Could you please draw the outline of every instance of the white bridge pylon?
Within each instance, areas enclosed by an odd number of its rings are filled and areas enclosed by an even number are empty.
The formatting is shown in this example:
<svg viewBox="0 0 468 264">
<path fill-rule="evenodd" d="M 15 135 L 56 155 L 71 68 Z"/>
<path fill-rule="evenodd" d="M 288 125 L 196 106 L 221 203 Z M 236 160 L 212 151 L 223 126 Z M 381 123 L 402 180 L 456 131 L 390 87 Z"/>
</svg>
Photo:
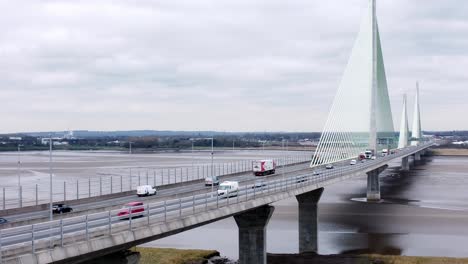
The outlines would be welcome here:
<svg viewBox="0 0 468 264">
<path fill-rule="evenodd" d="M 417 82 L 416 85 L 416 93 L 414 105 L 413 119 L 412 134 L 412 140 L 411 145 L 414 146 L 418 145 L 420 140 L 422 139 L 421 121 L 420 116 L 420 104 L 419 99 L 420 101 L 419 94 L 419 82 Z"/>
<path fill-rule="evenodd" d="M 366 150 L 371 148 L 375 153 L 380 149 L 386 148 L 394 144 L 395 138 L 392 114 L 388 92 L 384 62 L 376 14 L 376 5 L 375 0 L 370 0 L 369 8 L 363 20 L 349 60 L 330 111 L 318 145 L 310 166 L 314 167 L 321 164 L 330 163 L 355 157 Z"/>
<path fill-rule="evenodd" d="M 409 129 L 408 125 L 407 106 L 407 98 L 406 94 L 404 94 L 403 99 L 403 107 L 401 120 L 399 138 L 398 148 L 401 149 L 407 147 L 409 142 Z"/>
</svg>

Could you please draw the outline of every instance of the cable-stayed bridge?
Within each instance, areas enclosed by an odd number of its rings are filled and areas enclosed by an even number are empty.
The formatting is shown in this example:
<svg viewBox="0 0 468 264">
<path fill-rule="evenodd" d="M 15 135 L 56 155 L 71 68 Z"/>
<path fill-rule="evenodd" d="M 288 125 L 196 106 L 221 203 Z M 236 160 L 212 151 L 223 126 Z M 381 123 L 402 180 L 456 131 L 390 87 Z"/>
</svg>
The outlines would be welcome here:
<svg viewBox="0 0 468 264">
<path fill-rule="evenodd" d="M 79 215 L 63 216 L 54 221 L 48 221 L 1 229 L 0 234 L 0 255 L 2 263 L 78 263 L 101 256 L 124 250 L 137 245 L 185 231 L 232 216 L 239 228 L 239 263 L 266 263 L 266 227 L 274 209 L 272 203 L 296 196 L 299 209 L 299 252 L 317 252 L 318 247 L 317 216 L 317 204 L 326 186 L 355 177 L 367 175 L 367 200 L 380 200 L 379 174 L 392 162 L 401 162 L 401 170 L 409 170 L 411 156 L 416 162 L 434 142 L 424 141 L 421 131 L 419 85 L 417 89 L 411 137 L 409 130 L 405 95 L 399 136 L 395 133 L 387 85 L 380 34 L 377 21 L 375 0 L 370 0 L 370 4 L 336 95 L 316 151 L 313 157 L 305 163 L 296 163 L 280 173 L 265 178 L 262 186 L 252 188 L 253 178 L 248 178 L 244 172 L 225 176 L 230 180 L 240 180 L 240 189 L 236 196 L 230 197 L 219 196 L 208 188 L 198 188 L 201 182 L 197 179 L 169 187 L 168 196 L 147 199 L 145 205 L 137 207 L 144 210 L 136 214 L 139 218 L 122 218 L 111 204 L 104 205 L 96 212 L 83 210 Z M 350 166 L 350 160 L 356 159 L 363 154 L 370 153 L 369 159 Z M 183 187 L 185 191 L 174 196 L 169 195 L 171 191 Z M 334 163 L 335 169 L 326 169 L 325 165 Z"/>
</svg>

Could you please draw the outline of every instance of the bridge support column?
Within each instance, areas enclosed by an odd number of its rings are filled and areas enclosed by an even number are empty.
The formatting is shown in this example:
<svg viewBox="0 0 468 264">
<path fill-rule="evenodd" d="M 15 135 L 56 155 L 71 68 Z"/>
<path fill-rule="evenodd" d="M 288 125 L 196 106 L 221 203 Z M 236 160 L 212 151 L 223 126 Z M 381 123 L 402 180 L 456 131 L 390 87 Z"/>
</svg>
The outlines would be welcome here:
<svg viewBox="0 0 468 264">
<path fill-rule="evenodd" d="M 273 206 L 266 205 L 266 206 L 259 207 L 234 216 L 234 217 L 239 229 L 239 264 L 266 264 L 266 227 L 274 210 Z"/>
<path fill-rule="evenodd" d="M 421 154 L 422 153 L 418 152 L 414 154 L 414 160 L 416 161 L 420 161 L 421 159 Z"/>
<path fill-rule="evenodd" d="M 367 200 L 370 201 L 378 201 L 381 199 L 380 188 L 379 176 L 381 172 L 382 172 L 389 166 L 387 165 L 384 166 L 379 168 L 372 171 L 367 172 Z"/>
<path fill-rule="evenodd" d="M 408 171 L 410 170 L 409 161 L 409 157 L 404 157 L 406 158 L 402 158 L 402 162 L 401 169 L 404 171 Z"/>
<path fill-rule="evenodd" d="M 299 210 L 299 253 L 312 252 L 318 253 L 318 207 L 317 205 L 320 199 L 323 192 L 324 188 L 320 188 L 313 191 L 295 196 L 298 202 Z"/>
</svg>

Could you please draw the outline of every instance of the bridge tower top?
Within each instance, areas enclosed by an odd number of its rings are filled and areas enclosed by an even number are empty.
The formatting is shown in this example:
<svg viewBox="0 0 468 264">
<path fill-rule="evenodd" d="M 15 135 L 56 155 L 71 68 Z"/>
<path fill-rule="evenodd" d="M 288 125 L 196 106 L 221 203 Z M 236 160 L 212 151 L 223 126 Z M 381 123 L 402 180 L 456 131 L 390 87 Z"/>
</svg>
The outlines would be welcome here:
<svg viewBox="0 0 468 264">
<path fill-rule="evenodd" d="M 416 92 L 414 106 L 413 119 L 412 134 L 412 138 L 417 140 L 412 142 L 412 145 L 417 145 L 419 140 L 422 138 L 421 122 L 420 117 L 420 107 L 419 88 L 419 82 L 417 82 L 416 85 Z"/>
<path fill-rule="evenodd" d="M 408 146 L 409 138 L 409 129 L 408 125 L 407 108 L 407 97 L 405 93 L 403 96 L 403 107 L 401 120 L 399 136 L 399 140 L 398 147 L 399 149 L 404 148 Z"/>
<path fill-rule="evenodd" d="M 393 120 L 389 97 L 382 49 L 376 11 L 376 0 L 369 0 L 369 6 L 366 12 L 341 81 L 326 122 L 315 154 L 311 164 L 312 167 L 322 164 L 357 157 L 360 153 L 370 149 L 375 153 L 379 150 L 394 144 L 395 138 Z"/>
</svg>

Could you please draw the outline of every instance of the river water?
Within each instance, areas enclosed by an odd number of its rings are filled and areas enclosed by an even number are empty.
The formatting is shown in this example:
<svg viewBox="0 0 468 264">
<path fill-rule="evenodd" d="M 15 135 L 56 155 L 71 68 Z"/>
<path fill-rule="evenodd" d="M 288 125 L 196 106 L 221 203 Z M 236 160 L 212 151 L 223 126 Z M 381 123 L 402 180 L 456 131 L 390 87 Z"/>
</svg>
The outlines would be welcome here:
<svg viewBox="0 0 468 264">
<path fill-rule="evenodd" d="M 400 255 L 429 256 L 468 257 L 468 183 L 468 157 L 429 157 L 406 173 L 399 172 L 398 164 L 393 164 L 381 175 L 381 193 L 384 200 L 380 203 L 365 203 L 366 177 L 357 178 L 336 184 L 326 188 L 319 204 L 319 254 L 359 253 L 374 253 Z M 150 247 L 168 247 L 198 249 L 216 249 L 223 255 L 237 260 L 238 250 L 237 227 L 232 217 L 224 220 L 179 234 L 145 244 Z M 298 240 L 297 203 L 295 199 L 288 199 L 274 204 L 275 210 L 267 230 L 267 251 L 271 253 L 298 253 Z"/>
</svg>

